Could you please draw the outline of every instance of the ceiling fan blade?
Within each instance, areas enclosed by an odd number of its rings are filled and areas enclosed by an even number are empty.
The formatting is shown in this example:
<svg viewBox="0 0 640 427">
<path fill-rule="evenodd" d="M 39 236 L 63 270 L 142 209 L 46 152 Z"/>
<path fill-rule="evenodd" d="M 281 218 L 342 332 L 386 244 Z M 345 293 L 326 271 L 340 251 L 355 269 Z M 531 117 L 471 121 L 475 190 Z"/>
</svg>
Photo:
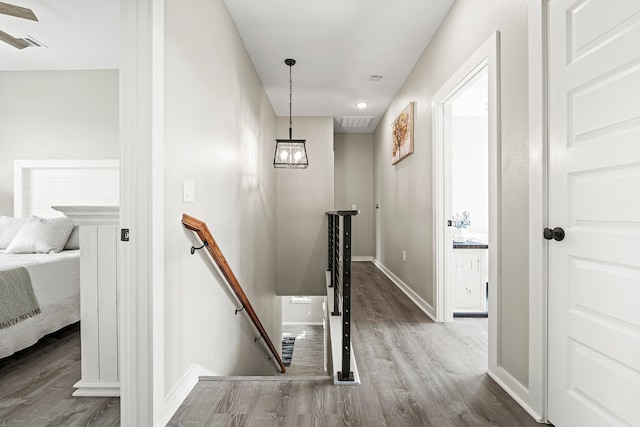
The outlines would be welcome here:
<svg viewBox="0 0 640 427">
<path fill-rule="evenodd" d="M 37 17 L 31 9 L 17 6 L 1 2 L 0 3 L 0 14 L 4 14 L 34 21 L 38 21 Z"/>
<path fill-rule="evenodd" d="M 10 35 L 0 30 L 0 40 L 5 42 L 18 49 L 22 49 L 29 46 L 29 44 Z"/>
</svg>

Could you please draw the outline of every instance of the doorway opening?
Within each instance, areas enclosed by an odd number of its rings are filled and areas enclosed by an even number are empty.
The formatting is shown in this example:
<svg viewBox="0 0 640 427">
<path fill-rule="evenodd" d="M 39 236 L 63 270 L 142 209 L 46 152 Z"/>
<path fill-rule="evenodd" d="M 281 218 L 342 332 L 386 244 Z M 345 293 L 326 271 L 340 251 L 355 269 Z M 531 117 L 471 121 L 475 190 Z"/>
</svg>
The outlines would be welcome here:
<svg viewBox="0 0 640 427">
<path fill-rule="evenodd" d="M 326 320 L 326 296 L 282 296 L 282 355 L 283 361 L 287 367 L 287 374 L 301 376 L 327 376 L 327 348 L 328 330 L 325 326 Z"/>
<path fill-rule="evenodd" d="M 433 97 L 433 152 L 434 236 L 435 241 L 434 268 L 436 319 L 440 322 L 454 321 L 454 311 L 462 316 L 488 315 L 487 323 L 488 373 L 494 377 L 499 369 L 497 351 L 500 345 L 498 332 L 500 305 L 499 291 L 500 241 L 500 156 L 499 119 L 500 115 L 499 94 L 499 33 L 496 32 L 459 68 Z"/>
<path fill-rule="evenodd" d="M 446 211 L 451 212 L 451 223 L 447 222 L 450 233 L 450 244 L 445 255 L 445 264 L 449 279 L 445 279 L 445 285 L 451 294 L 451 305 L 444 310 L 452 311 L 446 317 L 488 317 L 488 242 L 489 238 L 488 177 L 488 71 L 486 65 L 469 77 L 455 94 L 444 103 L 445 125 L 444 131 L 445 143 L 452 148 L 445 152 L 445 160 L 448 169 L 445 180 L 450 180 L 450 185 L 444 185 L 447 190 L 444 195 Z M 451 152 L 448 159 L 447 152 Z"/>
</svg>

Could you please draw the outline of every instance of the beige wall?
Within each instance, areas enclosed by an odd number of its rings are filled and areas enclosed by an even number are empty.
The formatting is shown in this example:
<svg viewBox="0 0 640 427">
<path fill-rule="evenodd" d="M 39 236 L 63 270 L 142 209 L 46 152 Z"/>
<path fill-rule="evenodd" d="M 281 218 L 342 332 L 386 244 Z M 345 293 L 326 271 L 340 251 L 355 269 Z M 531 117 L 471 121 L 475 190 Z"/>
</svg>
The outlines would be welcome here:
<svg viewBox="0 0 640 427">
<path fill-rule="evenodd" d="M 323 308 L 325 297 L 321 296 L 310 296 L 311 302 L 309 303 L 295 303 L 291 302 L 292 296 L 282 296 L 282 322 L 284 325 L 289 324 L 323 324 L 324 311 Z"/>
<path fill-rule="evenodd" d="M 13 215 L 13 159 L 119 159 L 118 70 L 97 70 L 90 71 L 0 71 L 0 215 Z"/>
<path fill-rule="evenodd" d="M 502 186 L 501 272 L 502 286 L 500 290 L 498 313 L 498 363 L 526 388 L 528 382 L 528 169 L 527 2 L 514 0 L 479 1 L 475 0 L 457 0 L 386 112 L 374 134 L 375 198 L 380 204 L 376 226 L 376 258 L 430 304 L 434 303 L 433 262 L 432 168 L 431 97 L 480 45 L 496 30 L 501 33 L 501 110 L 502 169 L 500 175 Z M 390 161 L 390 124 L 409 101 L 416 101 L 415 130 L 415 153 L 393 167 Z M 402 262 L 402 249 L 407 249 L 407 262 Z"/>
<path fill-rule="evenodd" d="M 373 134 L 365 134 L 346 133 L 334 135 L 335 167 L 335 209 L 351 209 L 354 203 L 361 213 L 352 219 L 352 256 L 375 256 L 374 235 L 374 225 L 375 205 L 373 201 Z"/>
<path fill-rule="evenodd" d="M 333 209 L 334 193 L 333 117 L 293 117 L 294 138 L 305 139 L 309 162 L 308 169 L 277 169 L 277 291 L 279 295 L 326 295 L 325 274 L 327 266 L 327 221 L 325 212 Z M 289 117 L 279 117 L 278 122 L 278 138 L 288 138 Z M 271 151 L 271 163 L 275 146 L 275 139 L 266 143 Z"/>
<path fill-rule="evenodd" d="M 277 346 L 280 338 L 281 303 L 276 294 L 276 183 L 272 160 L 276 126 L 276 117 L 247 52 L 222 1 L 192 0 L 187 2 L 171 0 L 165 4 L 165 207 L 164 211 L 165 223 L 165 394 L 171 390 L 192 365 L 197 364 L 217 375 L 255 375 L 274 374 L 277 366 L 268 358 L 263 341 L 255 343 L 256 332 L 245 312 L 234 315 L 234 310 L 241 306 L 204 250 L 192 256 L 189 252 L 190 245 L 199 242 L 192 232 L 185 229 L 180 222 L 183 211 L 205 221 L 269 334 Z M 185 179 L 195 182 L 195 203 L 182 202 L 182 184 Z"/>
</svg>

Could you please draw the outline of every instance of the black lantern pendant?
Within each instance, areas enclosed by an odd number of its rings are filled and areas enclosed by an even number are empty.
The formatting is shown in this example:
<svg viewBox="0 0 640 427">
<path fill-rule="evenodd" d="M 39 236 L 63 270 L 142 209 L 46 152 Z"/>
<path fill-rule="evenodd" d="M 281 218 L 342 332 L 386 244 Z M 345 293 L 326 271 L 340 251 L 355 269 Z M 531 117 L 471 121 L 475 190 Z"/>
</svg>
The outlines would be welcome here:
<svg viewBox="0 0 640 427">
<path fill-rule="evenodd" d="M 273 164 L 275 168 L 308 168 L 308 161 L 305 144 L 305 140 L 292 139 L 292 86 L 291 67 L 296 63 L 295 59 L 285 59 L 285 63 L 289 68 L 290 81 L 289 124 L 289 139 L 276 139 L 276 146 Z"/>
</svg>

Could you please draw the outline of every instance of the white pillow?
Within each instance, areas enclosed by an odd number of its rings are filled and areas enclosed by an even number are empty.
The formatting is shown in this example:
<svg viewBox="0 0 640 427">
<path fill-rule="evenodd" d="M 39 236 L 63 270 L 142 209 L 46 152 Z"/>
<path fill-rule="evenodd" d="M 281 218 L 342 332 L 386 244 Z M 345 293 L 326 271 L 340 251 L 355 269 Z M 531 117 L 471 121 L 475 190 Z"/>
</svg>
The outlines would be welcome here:
<svg viewBox="0 0 640 427">
<path fill-rule="evenodd" d="M 66 243 L 73 228 L 74 223 L 71 218 L 65 217 L 45 219 L 35 216 L 30 216 L 15 236 L 7 248 L 7 253 L 56 253 L 61 251 Z"/>
<path fill-rule="evenodd" d="M 79 226 L 75 225 L 72 230 L 68 239 L 64 247 L 64 250 L 75 250 L 79 249 Z"/>
<path fill-rule="evenodd" d="M 0 249 L 6 249 L 15 236 L 26 221 L 26 218 L 17 218 L 5 216 L 0 216 Z"/>
</svg>

